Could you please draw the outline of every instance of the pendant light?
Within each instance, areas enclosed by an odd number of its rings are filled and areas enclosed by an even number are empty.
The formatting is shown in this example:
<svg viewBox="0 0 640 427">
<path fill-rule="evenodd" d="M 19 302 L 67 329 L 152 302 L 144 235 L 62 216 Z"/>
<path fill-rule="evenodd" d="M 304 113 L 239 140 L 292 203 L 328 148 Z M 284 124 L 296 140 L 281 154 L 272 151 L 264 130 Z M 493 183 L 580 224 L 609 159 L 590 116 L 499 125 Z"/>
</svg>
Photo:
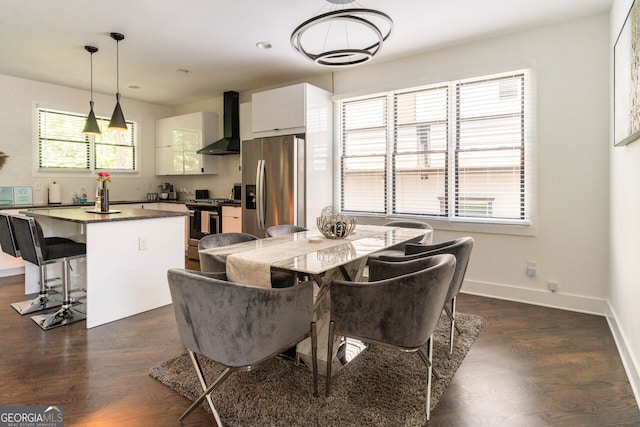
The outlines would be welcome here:
<svg viewBox="0 0 640 427">
<path fill-rule="evenodd" d="M 97 47 L 85 45 L 85 50 L 90 53 L 91 61 L 91 80 L 90 86 L 91 90 L 90 111 L 87 118 L 84 129 L 83 128 L 83 133 L 89 135 L 100 135 L 101 133 L 100 129 L 97 122 L 96 117 L 93 110 L 94 101 L 93 100 L 93 75 L 92 58 L 93 54 L 99 51 Z"/>
<path fill-rule="evenodd" d="M 319 65 L 331 67 L 340 67 L 357 65 L 369 61 L 381 50 L 383 43 L 390 36 L 393 25 L 393 21 L 389 15 L 373 9 L 359 8 L 346 8 L 345 5 L 356 2 L 354 0 L 326 0 L 332 10 L 318 15 L 304 22 L 294 29 L 290 37 L 291 46 L 303 56 Z"/>
<path fill-rule="evenodd" d="M 116 69 L 117 73 L 117 80 L 116 105 L 109 124 L 108 127 L 109 129 L 118 130 L 127 130 L 127 126 L 120 104 L 120 97 L 121 95 L 119 89 L 119 42 L 124 39 L 124 35 L 119 33 L 112 32 L 110 35 L 116 42 L 117 48 L 117 65 Z"/>
</svg>

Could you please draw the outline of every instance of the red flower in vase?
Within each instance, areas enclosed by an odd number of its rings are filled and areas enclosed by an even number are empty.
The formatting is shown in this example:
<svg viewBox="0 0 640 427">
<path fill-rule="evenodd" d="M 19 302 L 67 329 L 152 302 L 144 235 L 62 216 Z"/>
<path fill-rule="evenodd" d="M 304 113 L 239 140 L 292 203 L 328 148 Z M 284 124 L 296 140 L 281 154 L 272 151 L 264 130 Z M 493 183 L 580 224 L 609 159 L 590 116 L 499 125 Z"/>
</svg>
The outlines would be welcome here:
<svg viewBox="0 0 640 427">
<path fill-rule="evenodd" d="M 98 181 L 102 183 L 108 182 L 112 182 L 110 174 L 107 172 L 98 172 L 97 182 Z"/>
</svg>

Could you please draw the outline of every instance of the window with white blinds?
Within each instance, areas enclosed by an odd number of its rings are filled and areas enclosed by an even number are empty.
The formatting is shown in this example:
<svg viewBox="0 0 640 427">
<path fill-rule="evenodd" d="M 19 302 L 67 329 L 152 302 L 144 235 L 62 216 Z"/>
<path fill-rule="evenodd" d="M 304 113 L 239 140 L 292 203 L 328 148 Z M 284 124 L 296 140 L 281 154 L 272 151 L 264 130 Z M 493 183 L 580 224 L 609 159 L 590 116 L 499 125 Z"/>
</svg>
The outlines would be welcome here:
<svg viewBox="0 0 640 427">
<path fill-rule="evenodd" d="M 353 214 L 374 214 L 435 217 L 491 222 L 527 222 L 531 219 L 528 192 L 530 164 L 529 144 L 526 71 L 504 75 L 484 77 L 339 101 L 341 211 Z"/>
<path fill-rule="evenodd" d="M 109 118 L 98 117 L 97 121 L 102 135 L 88 136 L 82 133 L 86 120 L 86 115 L 38 107 L 38 165 L 40 169 L 77 170 L 136 171 L 136 122 L 127 121 L 128 131 L 114 131 L 108 129 Z"/>
</svg>

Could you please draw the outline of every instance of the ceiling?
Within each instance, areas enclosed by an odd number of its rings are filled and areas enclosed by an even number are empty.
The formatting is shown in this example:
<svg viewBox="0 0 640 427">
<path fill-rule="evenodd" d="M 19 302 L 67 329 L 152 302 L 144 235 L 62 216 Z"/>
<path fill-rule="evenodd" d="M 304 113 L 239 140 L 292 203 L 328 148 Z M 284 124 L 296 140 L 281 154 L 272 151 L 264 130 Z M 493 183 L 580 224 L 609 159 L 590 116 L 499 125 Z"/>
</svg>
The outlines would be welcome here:
<svg viewBox="0 0 640 427">
<path fill-rule="evenodd" d="M 61 0 L 53 1 L 31 0 L 0 0 L 0 74 L 13 76 L 88 90 L 90 83 L 90 55 L 83 49 L 86 44 L 100 48 L 93 56 L 94 92 L 113 95 L 116 84 L 116 42 L 108 36 L 110 32 L 120 32 L 126 37 L 119 45 L 120 71 L 120 90 L 123 97 L 169 106 L 176 106 L 217 96 L 228 90 L 244 91 L 278 84 L 332 71 L 307 60 L 292 49 L 289 38 L 294 28 L 311 17 L 329 10 L 327 0 L 161 0 Z M 369 64 L 375 63 L 469 41 L 564 21 L 610 10 L 612 0 L 398 0 L 363 0 L 346 6 L 377 9 L 391 16 L 394 21 L 393 31 L 382 50 Z M 256 42 L 267 41 L 274 46 L 268 50 L 256 48 Z"/>
</svg>

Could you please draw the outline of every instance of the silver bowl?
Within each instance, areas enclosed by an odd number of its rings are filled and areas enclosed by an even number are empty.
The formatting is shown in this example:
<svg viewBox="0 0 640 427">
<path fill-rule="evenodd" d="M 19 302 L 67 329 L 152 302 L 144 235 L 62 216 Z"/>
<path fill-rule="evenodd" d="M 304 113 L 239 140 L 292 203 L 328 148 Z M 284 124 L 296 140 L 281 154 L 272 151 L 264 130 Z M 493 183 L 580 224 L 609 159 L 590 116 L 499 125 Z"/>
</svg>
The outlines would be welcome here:
<svg viewBox="0 0 640 427">
<path fill-rule="evenodd" d="M 326 238 L 333 239 L 342 239 L 346 237 L 354 231 L 357 223 L 353 217 L 346 215 L 335 213 L 332 207 L 325 207 L 321 214 L 317 219 L 317 226 L 319 230 Z"/>
</svg>

